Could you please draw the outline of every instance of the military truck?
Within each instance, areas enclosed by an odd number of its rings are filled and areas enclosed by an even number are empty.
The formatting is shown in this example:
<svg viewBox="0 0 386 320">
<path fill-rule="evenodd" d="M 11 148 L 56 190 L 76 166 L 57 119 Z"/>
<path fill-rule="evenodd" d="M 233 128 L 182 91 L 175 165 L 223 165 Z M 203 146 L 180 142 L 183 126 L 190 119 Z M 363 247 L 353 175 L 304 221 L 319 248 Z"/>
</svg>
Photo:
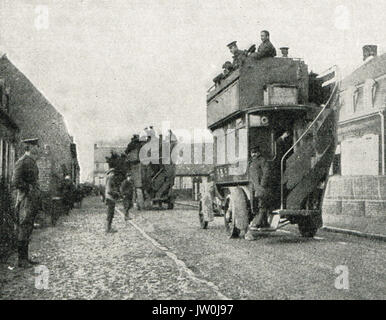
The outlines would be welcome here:
<svg viewBox="0 0 386 320">
<path fill-rule="evenodd" d="M 175 197 L 173 193 L 173 189 L 175 174 L 175 164 L 172 163 L 170 155 L 176 143 L 175 141 L 170 139 L 170 135 L 164 138 L 160 135 L 156 136 L 153 131 L 142 136 L 134 135 L 131 141 L 126 148 L 125 152 L 129 166 L 128 170 L 131 174 L 134 184 L 136 190 L 135 195 L 137 207 L 139 210 L 152 207 L 154 205 L 158 205 L 158 208 L 162 208 L 162 204 L 166 203 L 168 209 L 173 209 Z M 152 145 L 152 149 L 146 147 Z"/>
<path fill-rule="evenodd" d="M 332 68 L 324 75 L 330 80 L 325 83 L 331 91 L 329 97 L 322 106 L 309 101 L 309 78 L 308 67 L 303 60 L 285 57 L 269 57 L 258 60 L 248 56 L 243 65 L 225 77 L 207 91 L 207 125 L 214 137 L 215 182 L 224 199 L 222 204 L 225 228 L 230 237 L 244 236 L 249 228 L 249 224 L 253 218 L 258 204 L 254 194 L 248 170 L 251 149 L 258 147 L 264 157 L 270 162 L 272 169 L 271 178 L 275 186 L 272 196 L 276 206 L 269 215 L 270 230 L 274 231 L 288 224 L 297 224 L 301 235 L 305 237 L 313 237 L 322 224 L 322 216 L 321 209 L 323 196 L 337 142 L 337 123 L 338 119 L 337 104 L 338 83 L 334 77 L 336 69 Z M 278 140 L 286 132 L 290 135 L 279 145 Z M 199 212 L 200 224 L 202 225 L 202 213 Z"/>
</svg>

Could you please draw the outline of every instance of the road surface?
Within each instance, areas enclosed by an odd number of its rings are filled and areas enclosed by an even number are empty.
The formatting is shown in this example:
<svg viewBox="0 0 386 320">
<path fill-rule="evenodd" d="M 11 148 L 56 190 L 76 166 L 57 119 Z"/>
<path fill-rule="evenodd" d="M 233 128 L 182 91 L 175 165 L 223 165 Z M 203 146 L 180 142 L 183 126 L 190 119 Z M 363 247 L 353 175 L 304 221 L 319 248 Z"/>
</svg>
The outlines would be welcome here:
<svg viewBox="0 0 386 320">
<path fill-rule="evenodd" d="M 34 231 L 31 250 L 36 259 L 40 260 L 43 266 L 40 270 L 14 268 L 15 257 L 11 257 L 6 264 L 0 265 L 0 299 L 248 299 L 386 299 L 385 273 L 386 265 L 386 243 L 381 241 L 319 231 L 314 239 L 301 238 L 296 228 L 292 225 L 281 231 L 264 235 L 252 242 L 241 239 L 229 239 L 224 230 L 222 217 L 216 217 L 206 230 L 200 229 L 196 210 L 179 205 L 173 210 L 159 210 L 133 211 L 131 222 L 125 222 L 120 214 L 116 214 L 113 225 L 119 232 L 106 235 L 103 231 L 106 208 L 99 198 L 87 198 L 82 209 L 75 209 L 69 216 L 61 217 L 57 226 Z M 48 274 L 48 280 L 42 282 L 42 270 Z"/>
</svg>

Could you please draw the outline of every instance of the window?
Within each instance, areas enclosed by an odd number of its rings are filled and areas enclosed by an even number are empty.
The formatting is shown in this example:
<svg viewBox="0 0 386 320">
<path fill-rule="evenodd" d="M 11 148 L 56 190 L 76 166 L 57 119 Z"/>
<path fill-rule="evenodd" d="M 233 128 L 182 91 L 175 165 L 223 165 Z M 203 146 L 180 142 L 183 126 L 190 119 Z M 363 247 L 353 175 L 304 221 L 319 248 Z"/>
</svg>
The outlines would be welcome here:
<svg viewBox="0 0 386 320">
<path fill-rule="evenodd" d="M 4 163 L 3 158 L 3 139 L 0 139 L 0 178 L 3 178 L 4 176 L 3 171 L 4 173 L 3 168 L 3 161 Z"/>
<path fill-rule="evenodd" d="M 10 182 L 11 179 L 13 174 L 15 163 L 15 148 L 13 144 L 6 141 L 2 139 L 0 139 L 0 178 L 4 178 L 6 182 Z"/>
<path fill-rule="evenodd" d="M 192 187 L 192 178 L 190 177 L 182 177 L 181 189 L 191 189 Z"/>
<path fill-rule="evenodd" d="M 379 135 L 368 134 L 358 138 L 352 138 L 342 141 L 341 146 L 341 175 L 379 175 Z"/>
<path fill-rule="evenodd" d="M 374 107 L 374 100 L 377 86 L 375 80 L 371 79 L 367 79 L 365 82 L 364 87 L 364 92 L 363 96 L 364 108 L 366 109 L 370 109 Z"/>
<path fill-rule="evenodd" d="M 357 100 L 357 96 L 358 90 L 355 86 L 352 86 L 346 89 L 344 100 L 344 113 L 348 115 L 350 115 L 354 113 L 355 105 L 355 101 Z"/>
</svg>

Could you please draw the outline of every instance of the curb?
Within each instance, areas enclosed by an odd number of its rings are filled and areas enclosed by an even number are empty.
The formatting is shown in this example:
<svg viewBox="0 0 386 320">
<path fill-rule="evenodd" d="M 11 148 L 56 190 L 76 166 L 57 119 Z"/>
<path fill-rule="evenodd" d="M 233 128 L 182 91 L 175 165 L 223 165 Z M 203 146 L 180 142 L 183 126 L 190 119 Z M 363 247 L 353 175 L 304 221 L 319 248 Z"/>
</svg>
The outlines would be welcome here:
<svg viewBox="0 0 386 320">
<path fill-rule="evenodd" d="M 173 202 L 176 204 L 186 206 L 192 207 L 196 209 L 200 208 L 199 207 L 198 205 L 188 204 L 187 203 Z"/>
<path fill-rule="evenodd" d="M 320 229 L 329 232 L 340 233 L 344 234 L 353 235 L 360 237 L 371 239 L 381 240 L 382 241 L 386 241 L 386 236 L 384 235 L 378 234 L 366 233 L 354 230 L 340 228 L 328 226 L 324 226 Z"/>
</svg>

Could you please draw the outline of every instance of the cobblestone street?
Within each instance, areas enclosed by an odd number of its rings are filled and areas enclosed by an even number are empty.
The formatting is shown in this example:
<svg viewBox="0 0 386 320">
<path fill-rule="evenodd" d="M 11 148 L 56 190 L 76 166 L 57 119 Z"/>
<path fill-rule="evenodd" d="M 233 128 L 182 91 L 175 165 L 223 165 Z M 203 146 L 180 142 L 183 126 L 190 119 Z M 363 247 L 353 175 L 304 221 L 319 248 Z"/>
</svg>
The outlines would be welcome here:
<svg viewBox="0 0 386 320">
<path fill-rule="evenodd" d="M 36 289 L 34 268 L 23 270 L 16 267 L 12 270 L 8 267 L 15 265 L 15 257 L 11 257 L 6 264 L 1 264 L 0 277 L 0 299 L 199 299 L 218 299 L 216 292 L 210 288 L 194 281 L 171 259 L 163 251 L 158 249 L 147 240 L 131 225 L 125 222 L 120 214 L 116 214 L 113 225 L 119 231 L 114 234 L 105 234 L 103 230 L 105 218 L 105 205 L 96 198 L 86 198 L 82 209 L 74 209 L 69 216 L 63 217 L 59 220 L 57 227 L 34 231 L 31 244 L 31 252 L 33 257 L 49 269 L 49 278 L 48 289 Z"/>
<path fill-rule="evenodd" d="M 167 300 L 232 299 L 386 299 L 386 289 L 384 280 L 385 270 L 385 242 L 320 231 L 313 239 L 302 238 L 294 225 L 267 235 L 262 235 L 255 241 L 250 242 L 243 239 L 229 239 L 224 230 L 223 217 L 218 217 L 204 230 L 199 227 L 197 210 L 180 204 L 173 210 L 156 210 L 134 211 L 130 222 L 125 222 L 121 214 L 117 212 L 112 225 L 119 231 L 114 234 L 105 234 L 104 227 L 106 208 L 99 198 L 85 198 L 83 209 L 74 209 L 69 216 L 61 217 L 57 226 L 35 230 L 31 242 L 31 255 L 49 271 L 48 288 L 39 290 L 36 281 L 43 273 L 36 273 L 34 268 L 24 270 L 16 267 L 16 256 L 10 257 L 6 264 L 0 264 L 0 299 L 163 299 Z M 347 289 L 336 287 L 338 274 L 336 267 L 347 269 Z"/>
</svg>

